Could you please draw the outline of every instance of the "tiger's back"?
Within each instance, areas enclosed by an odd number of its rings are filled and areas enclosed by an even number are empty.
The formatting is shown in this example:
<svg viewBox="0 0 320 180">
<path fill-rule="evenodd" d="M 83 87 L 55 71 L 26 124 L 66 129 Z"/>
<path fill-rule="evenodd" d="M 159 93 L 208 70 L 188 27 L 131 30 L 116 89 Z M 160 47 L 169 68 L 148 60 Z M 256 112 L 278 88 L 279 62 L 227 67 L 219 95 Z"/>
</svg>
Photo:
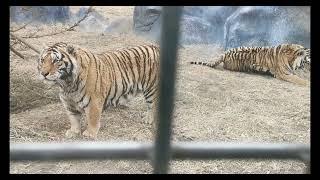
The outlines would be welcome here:
<svg viewBox="0 0 320 180">
<path fill-rule="evenodd" d="M 126 49 L 112 51 L 98 55 L 99 58 L 104 60 L 105 65 L 100 66 L 101 72 L 109 72 L 106 76 L 105 80 L 110 82 L 106 82 L 103 84 L 110 84 L 110 86 L 106 88 L 106 103 L 109 104 L 117 105 L 119 101 L 120 97 L 126 98 L 127 95 L 131 95 L 135 96 L 137 93 L 142 92 L 148 103 L 152 103 L 156 97 L 157 86 L 158 82 L 159 62 L 159 48 L 155 46 L 145 46 L 138 46 Z M 97 82 L 95 86 L 100 86 Z"/>
</svg>

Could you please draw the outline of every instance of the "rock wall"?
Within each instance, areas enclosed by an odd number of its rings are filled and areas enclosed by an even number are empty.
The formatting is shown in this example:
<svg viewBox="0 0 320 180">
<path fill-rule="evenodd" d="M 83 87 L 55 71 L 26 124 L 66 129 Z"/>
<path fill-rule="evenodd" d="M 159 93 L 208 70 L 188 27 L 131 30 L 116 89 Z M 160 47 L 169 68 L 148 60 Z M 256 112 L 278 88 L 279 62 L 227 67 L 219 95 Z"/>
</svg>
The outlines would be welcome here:
<svg viewBox="0 0 320 180">
<path fill-rule="evenodd" d="M 310 48 L 310 7 L 306 6 L 254 6 L 214 6 L 210 7 L 206 6 L 188 6 L 183 9 L 181 21 L 181 38 L 180 40 L 182 44 L 192 44 L 201 43 L 210 44 L 212 43 L 219 44 L 226 49 L 239 46 L 256 46 L 275 45 L 281 43 L 298 43 Z M 137 34 L 147 36 L 159 42 L 162 19 L 162 8 L 159 6 L 138 6 L 134 8 L 133 23 L 134 29 Z"/>
<path fill-rule="evenodd" d="M 65 22 L 69 20 L 71 14 L 68 6 L 11 6 L 10 9 L 10 20 L 13 22 L 20 23 L 33 20 L 37 22 L 48 23 L 61 22 Z"/>
</svg>

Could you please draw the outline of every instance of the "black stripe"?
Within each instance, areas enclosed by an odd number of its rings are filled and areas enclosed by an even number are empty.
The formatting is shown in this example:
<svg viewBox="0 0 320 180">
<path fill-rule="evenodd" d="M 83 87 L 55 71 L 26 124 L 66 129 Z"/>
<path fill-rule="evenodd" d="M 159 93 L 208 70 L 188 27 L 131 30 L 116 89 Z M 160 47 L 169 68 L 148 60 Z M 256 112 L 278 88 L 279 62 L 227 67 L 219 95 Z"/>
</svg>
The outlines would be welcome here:
<svg viewBox="0 0 320 180">
<path fill-rule="evenodd" d="M 114 64 L 113 65 L 114 60 L 108 55 L 110 54 L 106 54 L 106 56 L 108 56 L 110 58 L 111 62 L 112 63 L 110 67 L 111 67 L 112 71 L 112 74 L 111 72 L 113 79 L 114 83 L 111 84 L 114 86 L 114 92 L 113 97 L 111 97 L 110 101 L 112 104 L 112 102 L 115 97 L 117 93 L 117 89 L 118 91 L 117 86 L 118 86 L 117 81 L 115 76 L 116 74 L 115 70 L 113 66 Z"/>
<path fill-rule="evenodd" d="M 94 56 L 96 55 L 92 55 L 93 57 L 94 63 L 95 61 L 96 73 L 96 77 L 95 88 L 95 92 L 97 87 L 97 82 L 99 77 L 100 65 L 97 61 L 96 57 Z M 99 68 L 98 65 L 98 63 L 99 64 Z M 101 87 L 101 84 L 100 85 Z"/>
<path fill-rule="evenodd" d="M 119 52 L 120 53 L 119 62 L 121 66 L 124 71 L 125 75 L 124 77 L 126 78 L 124 79 L 127 85 L 130 83 L 130 79 L 128 73 L 128 69 L 126 65 L 127 65 L 125 58 L 122 58 L 125 56 L 121 56 L 123 55 Z M 127 91 L 127 87 L 126 85 L 125 92 Z"/>
<path fill-rule="evenodd" d="M 153 56 L 153 59 L 156 60 L 157 60 L 157 52 L 158 52 L 160 51 L 156 48 L 151 48 L 151 49 L 153 53 L 152 52 Z"/>
<path fill-rule="evenodd" d="M 120 62 L 119 58 L 116 54 L 112 52 L 111 54 L 114 58 L 115 57 L 114 63 L 115 62 L 117 66 L 121 76 L 122 89 L 122 93 L 121 91 L 120 96 L 124 93 L 124 89 L 126 89 L 126 83 L 124 83 L 124 76 L 122 72 L 122 69 L 119 64 L 120 64 Z"/>
<path fill-rule="evenodd" d="M 81 69 L 84 70 L 85 68 L 83 62 L 82 56 L 81 55 L 77 58 L 79 58 L 80 62 Z"/>
<path fill-rule="evenodd" d="M 126 58 L 127 56 L 129 68 L 131 71 L 133 76 L 132 80 L 133 82 L 133 86 L 135 86 L 137 82 L 136 81 L 136 77 L 133 66 L 132 61 L 132 60 L 129 53 L 128 54 L 127 50 L 124 50 L 123 53 L 125 56 Z"/>
<path fill-rule="evenodd" d="M 76 102 L 77 104 L 83 101 L 84 97 L 85 97 L 86 93 L 83 93 L 83 95 L 80 100 Z"/>
<path fill-rule="evenodd" d="M 142 50 L 144 49 L 139 46 L 136 47 L 140 50 L 141 50 L 142 54 L 143 54 L 143 58 L 146 59 L 146 55 L 144 51 Z"/>
<path fill-rule="evenodd" d="M 142 58 L 143 62 L 143 71 L 141 83 L 142 84 L 142 88 L 144 88 L 145 80 L 146 63 L 145 54 L 142 50 L 143 56 L 143 60 Z M 137 47 L 137 48 L 141 50 L 140 47 Z"/>
<path fill-rule="evenodd" d="M 156 80 L 157 80 L 157 77 L 154 77 L 153 80 L 149 86 L 146 90 L 146 92 L 145 90 L 146 94 L 149 94 L 151 90 L 152 90 L 154 86 L 157 86 L 155 88 L 159 88 L 157 87 L 158 85 L 155 85 Z"/>
<path fill-rule="evenodd" d="M 136 63 L 138 74 L 136 85 L 138 86 L 138 84 L 140 81 L 141 68 L 140 67 L 140 62 L 137 60 L 140 60 L 136 58 L 138 57 L 135 53 L 135 52 L 130 49 L 128 51 L 132 52 L 134 55 L 134 59 Z"/>
<path fill-rule="evenodd" d="M 79 83 L 80 79 L 78 75 L 76 78 L 76 82 L 75 82 L 74 86 L 76 86 L 76 89 L 73 91 L 77 91 L 79 87 Z"/>
<path fill-rule="evenodd" d="M 73 63 L 72 63 L 71 59 L 68 59 L 70 63 L 70 70 L 69 74 L 72 74 L 74 67 Z"/>
<path fill-rule="evenodd" d="M 84 106 L 82 107 L 83 109 L 87 107 L 89 105 L 91 101 L 91 96 L 89 96 L 89 98 L 88 103 Z"/>
<path fill-rule="evenodd" d="M 103 61 L 103 56 L 99 55 L 98 58 L 100 59 L 99 66 L 100 72 L 105 72 L 103 73 L 104 74 L 100 73 L 100 91 L 101 93 L 105 93 L 105 91 L 103 89 L 103 79 L 106 78 L 106 72 L 104 68 L 106 67 L 104 66 L 100 67 L 100 63 L 103 63 L 100 61 Z"/>
<path fill-rule="evenodd" d="M 111 74 L 110 67 L 113 65 L 109 63 L 112 63 L 108 61 L 111 59 L 107 59 L 109 58 L 103 54 L 102 55 L 104 58 L 105 56 L 106 62 L 107 63 L 109 68 L 108 67 L 109 78 L 113 77 L 112 76 L 112 72 Z M 108 99 L 112 88 L 112 84 L 109 88 L 109 89 L 106 96 L 106 102 Z"/>
<path fill-rule="evenodd" d="M 73 106 L 71 107 L 72 106 L 67 106 L 67 110 L 72 113 L 75 114 L 79 114 L 80 112 L 76 110 Z"/>
<path fill-rule="evenodd" d="M 149 78 L 147 82 L 147 87 L 150 86 L 150 82 L 152 78 L 152 72 L 155 73 L 155 78 L 153 79 L 156 79 L 157 75 L 157 71 L 156 73 L 155 68 L 153 69 L 154 64 L 152 64 L 151 66 L 150 64 L 149 73 Z"/>
<path fill-rule="evenodd" d="M 152 47 L 146 46 L 141 46 L 144 47 L 147 53 L 147 57 L 150 58 L 150 55 L 148 49 Z"/>
<path fill-rule="evenodd" d="M 131 63 L 131 59 L 126 59 L 126 57 L 123 53 L 122 51 L 119 52 L 121 56 L 122 57 L 120 58 L 124 60 L 123 64 L 125 68 L 126 72 L 125 70 L 125 73 L 128 78 L 128 83 L 130 83 L 130 75 L 132 74 L 128 75 L 129 71 L 129 68 L 133 75 L 134 73 L 132 72 L 132 68 L 130 68 Z"/>
<path fill-rule="evenodd" d="M 153 65 L 154 60 L 152 59 L 151 58 L 149 52 L 149 48 L 151 47 L 145 47 L 147 53 L 148 59 L 147 58 L 148 62 L 147 60 L 148 64 L 149 74 L 147 81 L 147 87 L 151 79 L 151 74 L 153 71 L 152 66 L 153 68 L 154 63 Z"/>
<path fill-rule="evenodd" d="M 147 93 L 145 97 L 147 101 L 147 99 L 148 99 L 155 94 L 156 90 L 156 88 L 153 88 L 151 92 L 148 94 Z"/>
<path fill-rule="evenodd" d="M 130 49 L 135 52 L 136 52 L 136 53 L 140 60 L 142 57 L 139 55 L 141 54 L 137 51 L 136 47 Z"/>
</svg>

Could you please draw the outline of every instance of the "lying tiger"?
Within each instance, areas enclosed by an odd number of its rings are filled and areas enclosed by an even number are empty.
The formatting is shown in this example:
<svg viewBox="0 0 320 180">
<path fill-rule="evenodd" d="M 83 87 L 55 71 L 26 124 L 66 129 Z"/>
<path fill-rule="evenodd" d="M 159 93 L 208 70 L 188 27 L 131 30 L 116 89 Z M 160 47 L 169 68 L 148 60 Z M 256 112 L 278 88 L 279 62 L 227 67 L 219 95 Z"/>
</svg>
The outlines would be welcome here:
<svg viewBox="0 0 320 180">
<path fill-rule="evenodd" d="M 281 44 L 281 45 L 269 47 L 241 47 L 230 49 L 220 56 L 217 61 L 213 63 L 199 62 L 189 62 L 192 64 L 198 64 L 208 66 L 214 68 L 218 65 L 223 62 L 223 68 L 233 71 L 248 72 L 261 72 L 270 74 L 274 77 L 280 79 L 290 82 L 302 85 L 308 85 L 309 82 L 297 76 L 294 71 L 300 68 L 302 69 L 306 65 L 310 65 L 310 49 L 304 47 L 300 45 L 294 44 Z"/>
<path fill-rule="evenodd" d="M 46 48 L 41 52 L 38 64 L 38 68 L 40 75 L 45 81 L 57 84 L 60 88 L 60 98 L 67 112 L 72 127 L 66 133 L 66 137 L 69 138 L 76 136 L 81 132 L 80 118 L 83 113 L 88 124 L 86 130 L 81 134 L 92 139 L 96 139 L 100 126 L 100 117 L 103 110 L 110 105 L 118 105 L 121 100 L 125 99 L 130 95 L 135 95 L 142 91 L 149 108 L 153 108 L 152 114 L 149 111 L 149 118 L 147 118 L 147 122 L 154 125 L 152 121 L 155 110 L 155 102 L 158 98 L 159 61 L 159 48 L 152 45 L 143 45 L 125 49 L 111 51 L 99 54 L 92 53 L 91 51 L 75 46 L 60 42 Z"/>
</svg>

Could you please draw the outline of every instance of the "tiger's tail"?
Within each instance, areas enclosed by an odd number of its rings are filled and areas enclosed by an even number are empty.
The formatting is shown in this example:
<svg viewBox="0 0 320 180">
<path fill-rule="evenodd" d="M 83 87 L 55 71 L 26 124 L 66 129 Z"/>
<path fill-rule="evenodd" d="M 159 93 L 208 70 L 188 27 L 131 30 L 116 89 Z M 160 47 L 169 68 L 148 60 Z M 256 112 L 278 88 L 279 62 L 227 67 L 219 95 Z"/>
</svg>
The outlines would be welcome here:
<svg viewBox="0 0 320 180">
<path fill-rule="evenodd" d="M 207 66 L 213 68 L 214 68 L 218 65 L 223 62 L 223 58 L 222 58 L 217 61 L 213 63 L 201 62 L 200 61 L 196 62 L 197 61 L 190 62 L 190 64 L 193 64 Z"/>
</svg>

